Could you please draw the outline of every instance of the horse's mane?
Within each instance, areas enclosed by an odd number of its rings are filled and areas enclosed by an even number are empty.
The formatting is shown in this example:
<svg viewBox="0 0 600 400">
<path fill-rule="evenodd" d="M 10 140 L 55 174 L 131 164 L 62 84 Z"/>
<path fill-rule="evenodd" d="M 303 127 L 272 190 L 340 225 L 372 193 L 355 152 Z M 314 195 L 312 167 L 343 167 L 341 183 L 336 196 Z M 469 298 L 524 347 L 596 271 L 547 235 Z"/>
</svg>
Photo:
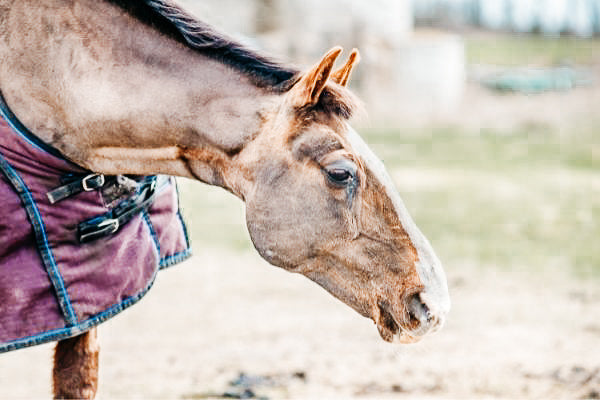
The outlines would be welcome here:
<svg viewBox="0 0 600 400">
<path fill-rule="evenodd" d="M 278 92 L 287 92 L 299 78 L 301 72 L 297 68 L 277 62 L 239 43 L 216 30 L 206 23 L 198 19 L 171 0 L 106 0 L 122 8 L 138 20 L 153 27 L 162 33 L 195 50 L 206 56 L 226 64 L 250 77 L 255 85 Z M 344 118 L 349 118 L 354 108 L 354 102 L 351 96 L 343 91 L 336 88 L 326 88 L 318 107 L 322 111 L 333 113 Z"/>
</svg>

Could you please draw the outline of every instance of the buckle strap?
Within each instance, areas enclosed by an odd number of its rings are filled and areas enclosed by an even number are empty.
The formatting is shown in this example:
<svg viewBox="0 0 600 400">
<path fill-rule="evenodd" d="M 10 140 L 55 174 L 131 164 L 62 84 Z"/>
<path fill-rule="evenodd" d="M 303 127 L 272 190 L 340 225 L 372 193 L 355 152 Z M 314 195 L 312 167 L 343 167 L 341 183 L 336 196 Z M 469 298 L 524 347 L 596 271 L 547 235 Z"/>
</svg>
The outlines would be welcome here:
<svg viewBox="0 0 600 400">
<path fill-rule="evenodd" d="M 156 194 L 157 178 L 155 176 L 147 178 L 140 186 L 136 195 L 129 199 L 123 201 L 110 211 L 106 213 L 80 223 L 78 226 L 78 238 L 80 243 L 88 243 L 115 233 L 136 215 L 149 207 L 152 203 Z"/>
<path fill-rule="evenodd" d="M 110 218 L 104 219 L 102 218 L 96 223 L 89 221 L 82 222 L 78 227 L 78 238 L 80 243 L 85 243 L 93 241 L 101 238 L 107 236 L 109 236 L 117 232 L 120 226 L 119 219 Z"/>
<path fill-rule="evenodd" d="M 51 204 L 54 204 L 69 197 L 82 192 L 96 190 L 102 188 L 106 182 L 105 175 L 92 173 L 81 178 L 74 180 L 47 193 L 47 196 Z"/>
</svg>

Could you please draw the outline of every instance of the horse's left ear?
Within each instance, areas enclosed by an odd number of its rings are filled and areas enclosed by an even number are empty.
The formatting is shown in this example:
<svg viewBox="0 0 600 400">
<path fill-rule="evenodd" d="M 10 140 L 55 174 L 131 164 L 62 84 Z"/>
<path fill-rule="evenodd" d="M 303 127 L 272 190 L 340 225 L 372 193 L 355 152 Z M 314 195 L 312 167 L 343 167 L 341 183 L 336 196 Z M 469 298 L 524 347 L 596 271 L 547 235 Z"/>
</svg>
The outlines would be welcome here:
<svg viewBox="0 0 600 400">
<path fill-rule="evenodd" d="M 318 103 L 320 96 L 327 83 L 336 60 L 342 51 L 341 47 L 337 46 L 328 51 L 320 62 L 303 75 L 301 79 L 293 86 L 290 93 L 294 106 L 301 107 L 315 105 Z"/>
<path fill-rule="evenodd" d="M 353 69 L 360 61 L 360 55 L 358 49 L 354 48 L 351 53 L 348 60 L 345 65 L 336 71 L 332 75 L 332 80 L 341 85 L 342 86 L 347 86 L 347 84 Z"/>
</svg>

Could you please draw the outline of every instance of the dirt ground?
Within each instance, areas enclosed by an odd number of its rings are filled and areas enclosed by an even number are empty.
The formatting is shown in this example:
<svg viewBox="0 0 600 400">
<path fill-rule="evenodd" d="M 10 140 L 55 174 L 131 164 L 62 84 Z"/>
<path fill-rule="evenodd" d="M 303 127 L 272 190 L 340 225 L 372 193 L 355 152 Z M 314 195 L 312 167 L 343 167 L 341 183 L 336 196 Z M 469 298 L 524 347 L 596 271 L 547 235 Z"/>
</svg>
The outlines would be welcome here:
<svg viewBox="0 0 600 400">
<path fill-rule="evenodd" d="M 292 275 L 268 265 L 253 253 L 235 255 L 198 251 L 192 260 L 161 273 L 154 287 L 142 302 L 101 327 L 101 379 L 99 393 L 100 399 L 195 399 L 253 395 L 269 399 L 305 398 L 598 398 L 600 394 L 600 293 L 595 282 L 582 282 L 566 276 L 543 276 L 526 273 L 482 271 L 473 265 L 447 266 L 454 306 L 442 332 L 415 345 L 390 345 L 379 339 L 375 326 L 301 276 Z M 49 398 L 51 345 L 1 355 L 0 360 L 0 399 Z"/>
</svg>

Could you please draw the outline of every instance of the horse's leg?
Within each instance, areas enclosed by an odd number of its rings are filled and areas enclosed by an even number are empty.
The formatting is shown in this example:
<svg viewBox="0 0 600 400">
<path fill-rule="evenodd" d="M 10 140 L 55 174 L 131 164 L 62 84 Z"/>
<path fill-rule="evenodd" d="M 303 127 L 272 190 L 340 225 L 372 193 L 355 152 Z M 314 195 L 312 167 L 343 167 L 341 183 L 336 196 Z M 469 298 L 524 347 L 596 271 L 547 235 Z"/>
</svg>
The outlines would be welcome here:
<svg viewBox="0 0 600 400">
<path fill-rule="evenodd" d="M 53 376 L 54 399 L 94 399 L 97 390 L 98 380 L 98 368 L 99 348 L 96 328 L 93 328 L 84 334 L 58 342 L 55 349 Z"/>
</svg>

